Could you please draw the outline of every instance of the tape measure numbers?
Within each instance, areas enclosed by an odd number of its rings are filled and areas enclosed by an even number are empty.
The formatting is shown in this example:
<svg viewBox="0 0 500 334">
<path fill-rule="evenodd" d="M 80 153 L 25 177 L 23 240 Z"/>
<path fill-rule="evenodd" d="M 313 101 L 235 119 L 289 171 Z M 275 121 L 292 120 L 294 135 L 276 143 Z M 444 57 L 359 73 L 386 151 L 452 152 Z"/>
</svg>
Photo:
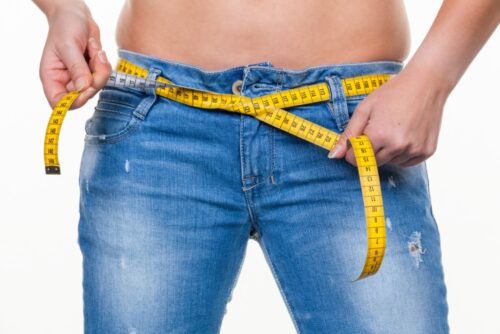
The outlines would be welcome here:
<svg viewBox="0 0 500 334">
<path fill-rule="evenodd" d="M 159 76 L 155 81 L 147 80 L 148 71 L 124 59 L 120 59 L 107 84 L 116 87 L 155 88 L 158 95 L 190 106 L 207 109 L 218 109 L 250 115 L 270 125 L 330 151 L 340 139 L 340 134 L 284 110 L 285 108 L 327 101 L 331 98 L 329 87 L 326 82 L 298 87 L 254 98 L 239 95 L 219 93 L 182 86 L 174 83 L 164 77 Z M 366 259 L 361 273 L 356 281 L 374 274 L 379 270 L 385 253 L 386 241 L 385 221 L 382 195 L 375 155 L 369 138 L 365 135 L 348 138 L 356 159 L 360 182 L 368 237 Z M 58 158 L 58 141 L 62 124 L 66 113 L 80 93 L 76 90 L 66 94 L 56 105 L 49 120 L 45 137 L 44 152 L 46 174 L 60 174 L 60 166 Z M 370 93 L 389 80 L 391 74 L 373 74 L 341 79 L 346 97 Z"/>
</svg>

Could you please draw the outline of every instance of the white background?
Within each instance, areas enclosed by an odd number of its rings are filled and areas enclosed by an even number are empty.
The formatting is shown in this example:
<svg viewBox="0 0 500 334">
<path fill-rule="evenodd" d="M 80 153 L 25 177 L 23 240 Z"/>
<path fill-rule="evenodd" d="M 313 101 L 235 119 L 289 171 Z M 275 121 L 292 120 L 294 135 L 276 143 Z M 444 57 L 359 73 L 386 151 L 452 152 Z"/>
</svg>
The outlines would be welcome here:
<svg viewBox="0 0 500 334">
<path fill-rule="evenodd" d="M 43 140 L 50 109 L 45 99 L 38 76 L 38 66 L 47 31 L 45 16 L 29 1 L 0 1 L 1 65 L 0 162 L 0 333 L 38 333 L 55 334 L 82 333 L 81 255 L 77 243 L 78 201 L 78 169 L 83 146 L 84 120 L 90 116 L 95 99 L 80 109 L 68 113 L 61 136 L 60 153 L 62 176 L 45 176 L 43 161 Z M 499 117 L 500 35 L 498 31 L 482 50 L 449 98 L 445 111 L 437 152 L 427 161 L 434 212 L 441 232 L 443 257 L 450 309 L 449 318 L 452 333 L 499 333 L 500 267 L 499 255 L 500 239 L 500 180 L 498 172 L 500 163 L 498 126 Z M 245 261 L 222 327 L 222 334 L 271 333 L 295 334 L 292 322 L 258 244 L 250 239 Z M 122 1 L 89 1 L 94 17 L 101 27 L 103 44 L 112 63 L 116 61 L 114 28 Z M 407 1 L 407 6 L 412 28 L 413 53 L 422 40 L 437 12 L 440 1 Z"/>
</svg>

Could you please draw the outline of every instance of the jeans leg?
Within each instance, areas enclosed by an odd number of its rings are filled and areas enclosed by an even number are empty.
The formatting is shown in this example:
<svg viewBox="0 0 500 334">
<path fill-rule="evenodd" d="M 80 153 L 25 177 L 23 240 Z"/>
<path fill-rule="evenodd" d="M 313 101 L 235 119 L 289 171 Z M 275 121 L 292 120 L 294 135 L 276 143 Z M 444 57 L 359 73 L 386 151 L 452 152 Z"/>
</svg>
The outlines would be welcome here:
<svg viewBox="0 0 500 334">
<path fill-rule="evenodd" d="M 340 333 L 405 333 L 409 334 L 448 333 L 446 290 L 441 259 L 439 230 L 432 214 L 425 163 L 406 168 L 389 165 L 379 167 L 387 226 L 387 247 L 383 263 L 378 273 L 361 281 L 350 283 L 360 274 L 366 255 L 366 226 L 357 169 L 343 160 L 331 160 L 326 157 L 326 151 L 277 131 L 276 138 L 275 182 L 256 187 L 253 194 L 255 210 L 260 226 L 260 243 L 271 266 L 298 330 L 301 334 Z M 313 108 L 300 110 L 304 117 L 320 123 L 329 123 L 323 117 L 325 111 Z"/>
<path fill-rule="evenodd" d="M 222 115 L 179 105 L 174 107 L 172 102 L 162 100 L 153 106 L 147 117 L 133 134 L 118 142 L 102 144 L 87 144 L 83 153 L 80 178 L 80 205 L 79 242 L 83 256 L 83 275 L 85 333 L 105 334 L 126 333 L 154 334 L 163 333 L 179 334 L 192 333 L 207 334 L 218 333 L 224 313 L 225 306 L 243 259 L 249 233 L 249 222 L 239 176 L 238 136 L 235 115 L 226 114 Z M 215 127 L 214 121 L 225 136 L 207 133 L 206 127 Z"/>
</svg>

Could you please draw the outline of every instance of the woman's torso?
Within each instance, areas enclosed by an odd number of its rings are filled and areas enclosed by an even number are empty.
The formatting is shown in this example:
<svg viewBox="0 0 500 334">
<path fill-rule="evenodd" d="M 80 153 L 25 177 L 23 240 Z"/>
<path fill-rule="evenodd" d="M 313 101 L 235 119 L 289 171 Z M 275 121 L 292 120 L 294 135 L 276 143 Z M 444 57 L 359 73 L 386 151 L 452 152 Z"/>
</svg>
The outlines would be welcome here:
<svg viewBox="0 0 500 334">
<path fill-rule="evenodd" d="M 199 66 L 207 70 L 214 70 L 264 61 L 269 61 L 275 66 L 299 69 L 312 66 L 337 63 L 383 60 L 405 60 L 410 48 L 409 28 L 403 0 L 381 0 L 377 1 L 355 0 L 326 0 L 304 1 L 277 0 L 273 1 L 251 0 L 228 1 L 224 0 L 127 0 L 122 10 L 116 32 L 117 45 L 122 48 L 158 57 Z"/>
</svg>

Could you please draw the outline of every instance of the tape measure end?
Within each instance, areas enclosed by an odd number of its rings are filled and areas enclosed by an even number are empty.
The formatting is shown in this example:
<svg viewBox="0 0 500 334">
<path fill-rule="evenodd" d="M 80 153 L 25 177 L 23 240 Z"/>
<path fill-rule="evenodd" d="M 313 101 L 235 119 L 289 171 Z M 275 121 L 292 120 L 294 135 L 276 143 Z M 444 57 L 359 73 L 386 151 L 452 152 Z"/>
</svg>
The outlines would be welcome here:
<svg viewBox="0 0 500 334">
<path fill-rule="evenodd" d="M 355 283 L 356 282 L 361 281 L 367 277 L 369 276 L 361 276 L 363 277 L 359 277 L 355 279 L 350 281 L 351 283 Z"/>
<path fill-rule="evenodd" d="M 45 170 L 46 175 L 49 175 L 54 174 L 59 175 L 60 173 L 60 167 L 56 166 L 47 166 L 46 165 Z"/>
<path fill-rule="evenodd" d="M 352 283 L 354 283 L 362 280 L 367 277 L 365 276 L 359 276 L 359 277 L 355 279 L 350 281 Z"/>
</svg>

